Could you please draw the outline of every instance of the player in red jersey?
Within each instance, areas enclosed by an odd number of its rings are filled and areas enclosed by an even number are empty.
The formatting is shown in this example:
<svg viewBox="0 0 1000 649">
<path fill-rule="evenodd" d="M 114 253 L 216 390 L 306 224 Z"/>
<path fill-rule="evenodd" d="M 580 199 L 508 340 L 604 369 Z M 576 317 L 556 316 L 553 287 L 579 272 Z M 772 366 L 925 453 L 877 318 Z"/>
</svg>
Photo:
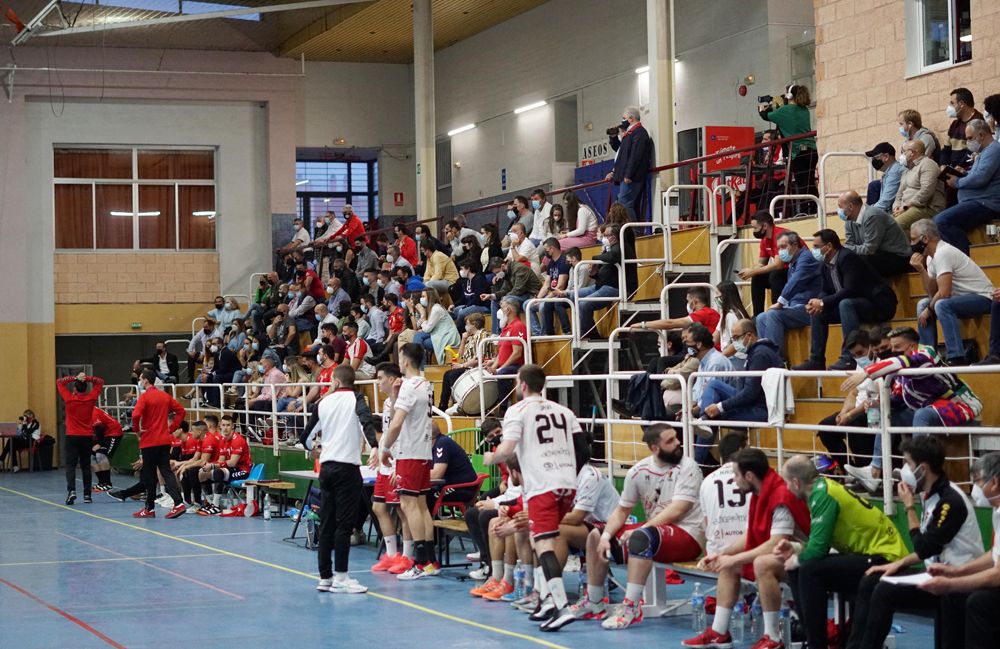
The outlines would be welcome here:
<svg viewBox="0 0 1000 649">
<path fill-rule="evenodd" d="M 226 415 L 221 418 L 220 429 L 221 436 L 218 461 L 210 465 L 206 465 L 206 469 L 210 469 L 214 488 L 214 492 L 211 498 L 213 507 L 217 509 L 223 509 L 221 502 L 228 489 L 228 485 L 233 481 L 244 480 L 248 478 L 252 464 L 252 460 L 249 445 L 245 438 L 235 430 L 234 419 L 230 415 Z M 232 503 L 227 501 L 225 509 L 231 507 Z"/>
<path fill-rule="evenodd" d="M 123 432 L 121 424 L 102 409 L 95 407 L 93 413 L 94 420 L 93 427 L 95 439 L 92 448 L 91 464 L 93 471 L 97 478 L 97 483 L 92 490 L 102 492 L 112 490 L 110 461 L 120 444 Z"/>
</svg>

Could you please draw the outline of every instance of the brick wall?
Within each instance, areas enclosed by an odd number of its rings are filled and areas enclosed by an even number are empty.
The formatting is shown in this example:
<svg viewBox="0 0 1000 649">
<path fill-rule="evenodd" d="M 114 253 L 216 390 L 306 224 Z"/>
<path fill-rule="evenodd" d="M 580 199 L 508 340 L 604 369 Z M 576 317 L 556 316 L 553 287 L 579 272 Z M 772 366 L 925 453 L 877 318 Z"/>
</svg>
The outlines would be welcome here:
<svg viewBox="0 0 1000 649">
<path fill-rule="evenodd" d="M 904 6 L 909 0 L 814 0 L 816 15 L 816 126 L 820 154 L 833 151 L 864 151 L 880 141 L 888 141 L 898 148 L 900 141 L 896 116 L 900 110 L 912 108 L 920 111 L 925 126 L 934 130 L 943 142 L 949 122 L 945 114 L 950 89 L 963 86 L 971 90 L 981 111 L 983 97 L 1000 91 L 1000 23 L 1000 4 L 986 0 L 971 0 L 973 51 L 971 63 L 907 79 L 905 73 L 906 48 Z M 867 179 L 866 161 L 858 159 L 846 159 L 831 164 L 827 192 L 854 188 L 863 194 Z"/>
<path fill-rule="evenodd" d="M 204 302 L 210 304 L 219 291 L 219 256 L 215 253 L 55 253 L 54 265 L 55 302 L 59 304 L 148 303 L 181 303 Z"/>
</svg>

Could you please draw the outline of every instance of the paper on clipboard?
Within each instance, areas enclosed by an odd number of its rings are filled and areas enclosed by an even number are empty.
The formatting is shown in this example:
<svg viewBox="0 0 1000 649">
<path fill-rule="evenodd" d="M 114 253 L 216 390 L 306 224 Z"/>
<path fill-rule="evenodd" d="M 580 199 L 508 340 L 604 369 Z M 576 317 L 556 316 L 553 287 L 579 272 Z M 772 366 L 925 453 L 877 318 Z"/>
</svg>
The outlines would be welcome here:
<svg viewBox="0 0 1000 649">
<path fill-rule="evenodd" d="M 892 584 L 903 585 L 918 586 L 931 579 L 931 575 L 923 571 L 922 573 L 898 576 L 883 576 L 881 581 Z"/>
</svg>

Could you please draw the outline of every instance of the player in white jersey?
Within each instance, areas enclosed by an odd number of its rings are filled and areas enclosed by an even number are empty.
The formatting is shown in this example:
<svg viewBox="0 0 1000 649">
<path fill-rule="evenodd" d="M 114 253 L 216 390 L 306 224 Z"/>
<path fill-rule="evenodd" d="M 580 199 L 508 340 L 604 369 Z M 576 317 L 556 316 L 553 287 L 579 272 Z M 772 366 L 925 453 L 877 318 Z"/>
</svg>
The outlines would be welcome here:
<svg viewBox="0 0 1000 649">
<path fill-rule="evenodd" d="M 595 529 L 587 538 L 588 595 L 572 607 L 573 614 L 580 619 L 599 619 L 605 616 L 604 586 L 608 571 L 608 556 L 614 556 L 619 563 L 623 560 L 622 544 L 627 551 L 628 560 L 626 595 L 620 611 L 602 622 L 604 629 L 624 629 L 642 621 L 642 593 L 654 562 L 667 563 L 695 560 L 701 554 L 704 542 L 703 517 L 698 500 L 702 474 L 694 460 L 683 455 L 683 448 L 675 430 L 667 424 L 656 424 L 644 430 L 643 439 L 652 454 L 632 467 L 626 477 L 618 506 L 608 520 L 603 532 Z M 642 504 L 647 519 L 643 524 L 627 525 L 626 520 L 638 503 Z"/>
<path fill-rule="evenodd" d="M 565 540 L 565 546 L 560 544 L 560 550 L 564 547 L 585 552 L 587 535 L 596 527 L 604 525 L 618 505 L 619 495 L 610 479 L 590 463 L 590 436 L 585 434 L 585 442 L 580 460 L 583 464 L 577 476 L 575 497 L 572 510 L 564 516 L 560 525 L 560 537 Z M 557 551 L 561 564 L 565 564 L 566 556 Z"/>
<path fill-rule="evenodd" d="M 399 497 L 401 510 L 409 526 L 413 539 L 415 553 L 414 566 L 397 576 L 400 580 L 413 580 L 437 573 L 439 569 L 434 562 L 433 523 L 424 495 L 430 490 L 430 475 L 432 455 L 432 427 L 433 386 L 419 373 L 424 354 L 423 347 L 410 343 L 400 349 L 400 368 L 404 376 L 393 400 L 393 416 L 380 446 L 381 463 L 387 467 L 395 457 L 395 484 Z"/>
<path fill-rule="evenodd" d="M 493 453 L 485 453 L 484 462 L 488 465 L 501 462 L 516 453 L 524 483 L 524 501 L 527 507 L 532 544 L 538 560 L 535 572 L 535 582 L 541 597 L 538 609 L 531 616 L 531 620 L 542 622 L 540 629 L 544 631 L 556 631 L 577 619 L 568 611 L 568 602 L 562 577 L 562 567 L 556 555 L 556 548 L 565 542 L 559 535 L 559 524 L 573 507 L 577 473 L 576 436 L 582 436 L 582 430 L 574 414 L 568 409 L 541 396 L 545 381 L 544 371 L 538 365 L 523 365 L 517 375 L 517 389 L 520 400 L 508 409 L 504 418 L 502 442 Z"/>
<path fill-rule="evenodd" d="M 741 433 L 728 433 L 718 444 L 721 466 L 706 477 L 701 484 L 699 501 L 705 517 L 706 541 L 706 554 L 718 554 L 737 540 L 741 539 L 746 531 L 749 506 L 749 495 L 740 490 L 736 483 L 734 468 L 730 461 L 737 452 L 746 447 L 746 436 Z"/>
<path fill-rule="evenodd" d="M 410 569 L 413 565 L 412 548 L 413 543 L 408 524 L 402 511 L 398 512 L 402 528 L 403 544 L 403 552 L 398 552 L 397 529 L 391 508 L 398 508 L 400 502 L 397 490 L 391 481 L 395 470 L 395 463 L 392 459 L 387 467 L 379 461 L 379 453 L 373 452 L 369 460 L 369 466 L 377 471 L 372 500 L 372 511 L 378 521 L 385 544 L 385 555 L 371 568 L 372 572 L 388 572 L 392 574 L 400 574 Z M 386 395 L 382 408 L 382 430 L 383 436 L 389 429 L 393 415 L 393 399 L 397 395 L 403 375 L 398 365 L 391 363 L 382 363 L 375 368 L 379 391 Z M 389 453 L 398 452 L 399 439 Z"/>
</svg>

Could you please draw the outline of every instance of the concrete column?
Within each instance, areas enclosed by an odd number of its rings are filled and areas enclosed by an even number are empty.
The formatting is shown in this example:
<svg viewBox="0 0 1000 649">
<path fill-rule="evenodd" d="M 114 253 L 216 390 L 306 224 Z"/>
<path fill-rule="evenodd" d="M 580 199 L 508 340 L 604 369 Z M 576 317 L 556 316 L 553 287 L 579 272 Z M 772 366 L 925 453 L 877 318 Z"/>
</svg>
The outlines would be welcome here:
<svg viewBox="0 0 1000 649">
<path fill-rule="evenodd" d="M 431 0 L 413 0 L 414 52 L 415 125 L 416 191 L 417 220 L 423 220 L 437 217 L 436 156 L 435 147 L 434 48 Z"/>
<path fill-rule="evenodd" d="M 674 117 L 673 40 L 673 0 L 647 0 L 647 41 L 649 73 L 649 95 L 648 114 L 643 121 L 655 146 L 655 164 L 658 166 L 676 161 Z M 652 202 L 652 218 L 654 222 L 663 222 L 661 193 L 674 182 L 676 175 L 673 171 L 660 173 L 653 181 Z"/>
</svg>

